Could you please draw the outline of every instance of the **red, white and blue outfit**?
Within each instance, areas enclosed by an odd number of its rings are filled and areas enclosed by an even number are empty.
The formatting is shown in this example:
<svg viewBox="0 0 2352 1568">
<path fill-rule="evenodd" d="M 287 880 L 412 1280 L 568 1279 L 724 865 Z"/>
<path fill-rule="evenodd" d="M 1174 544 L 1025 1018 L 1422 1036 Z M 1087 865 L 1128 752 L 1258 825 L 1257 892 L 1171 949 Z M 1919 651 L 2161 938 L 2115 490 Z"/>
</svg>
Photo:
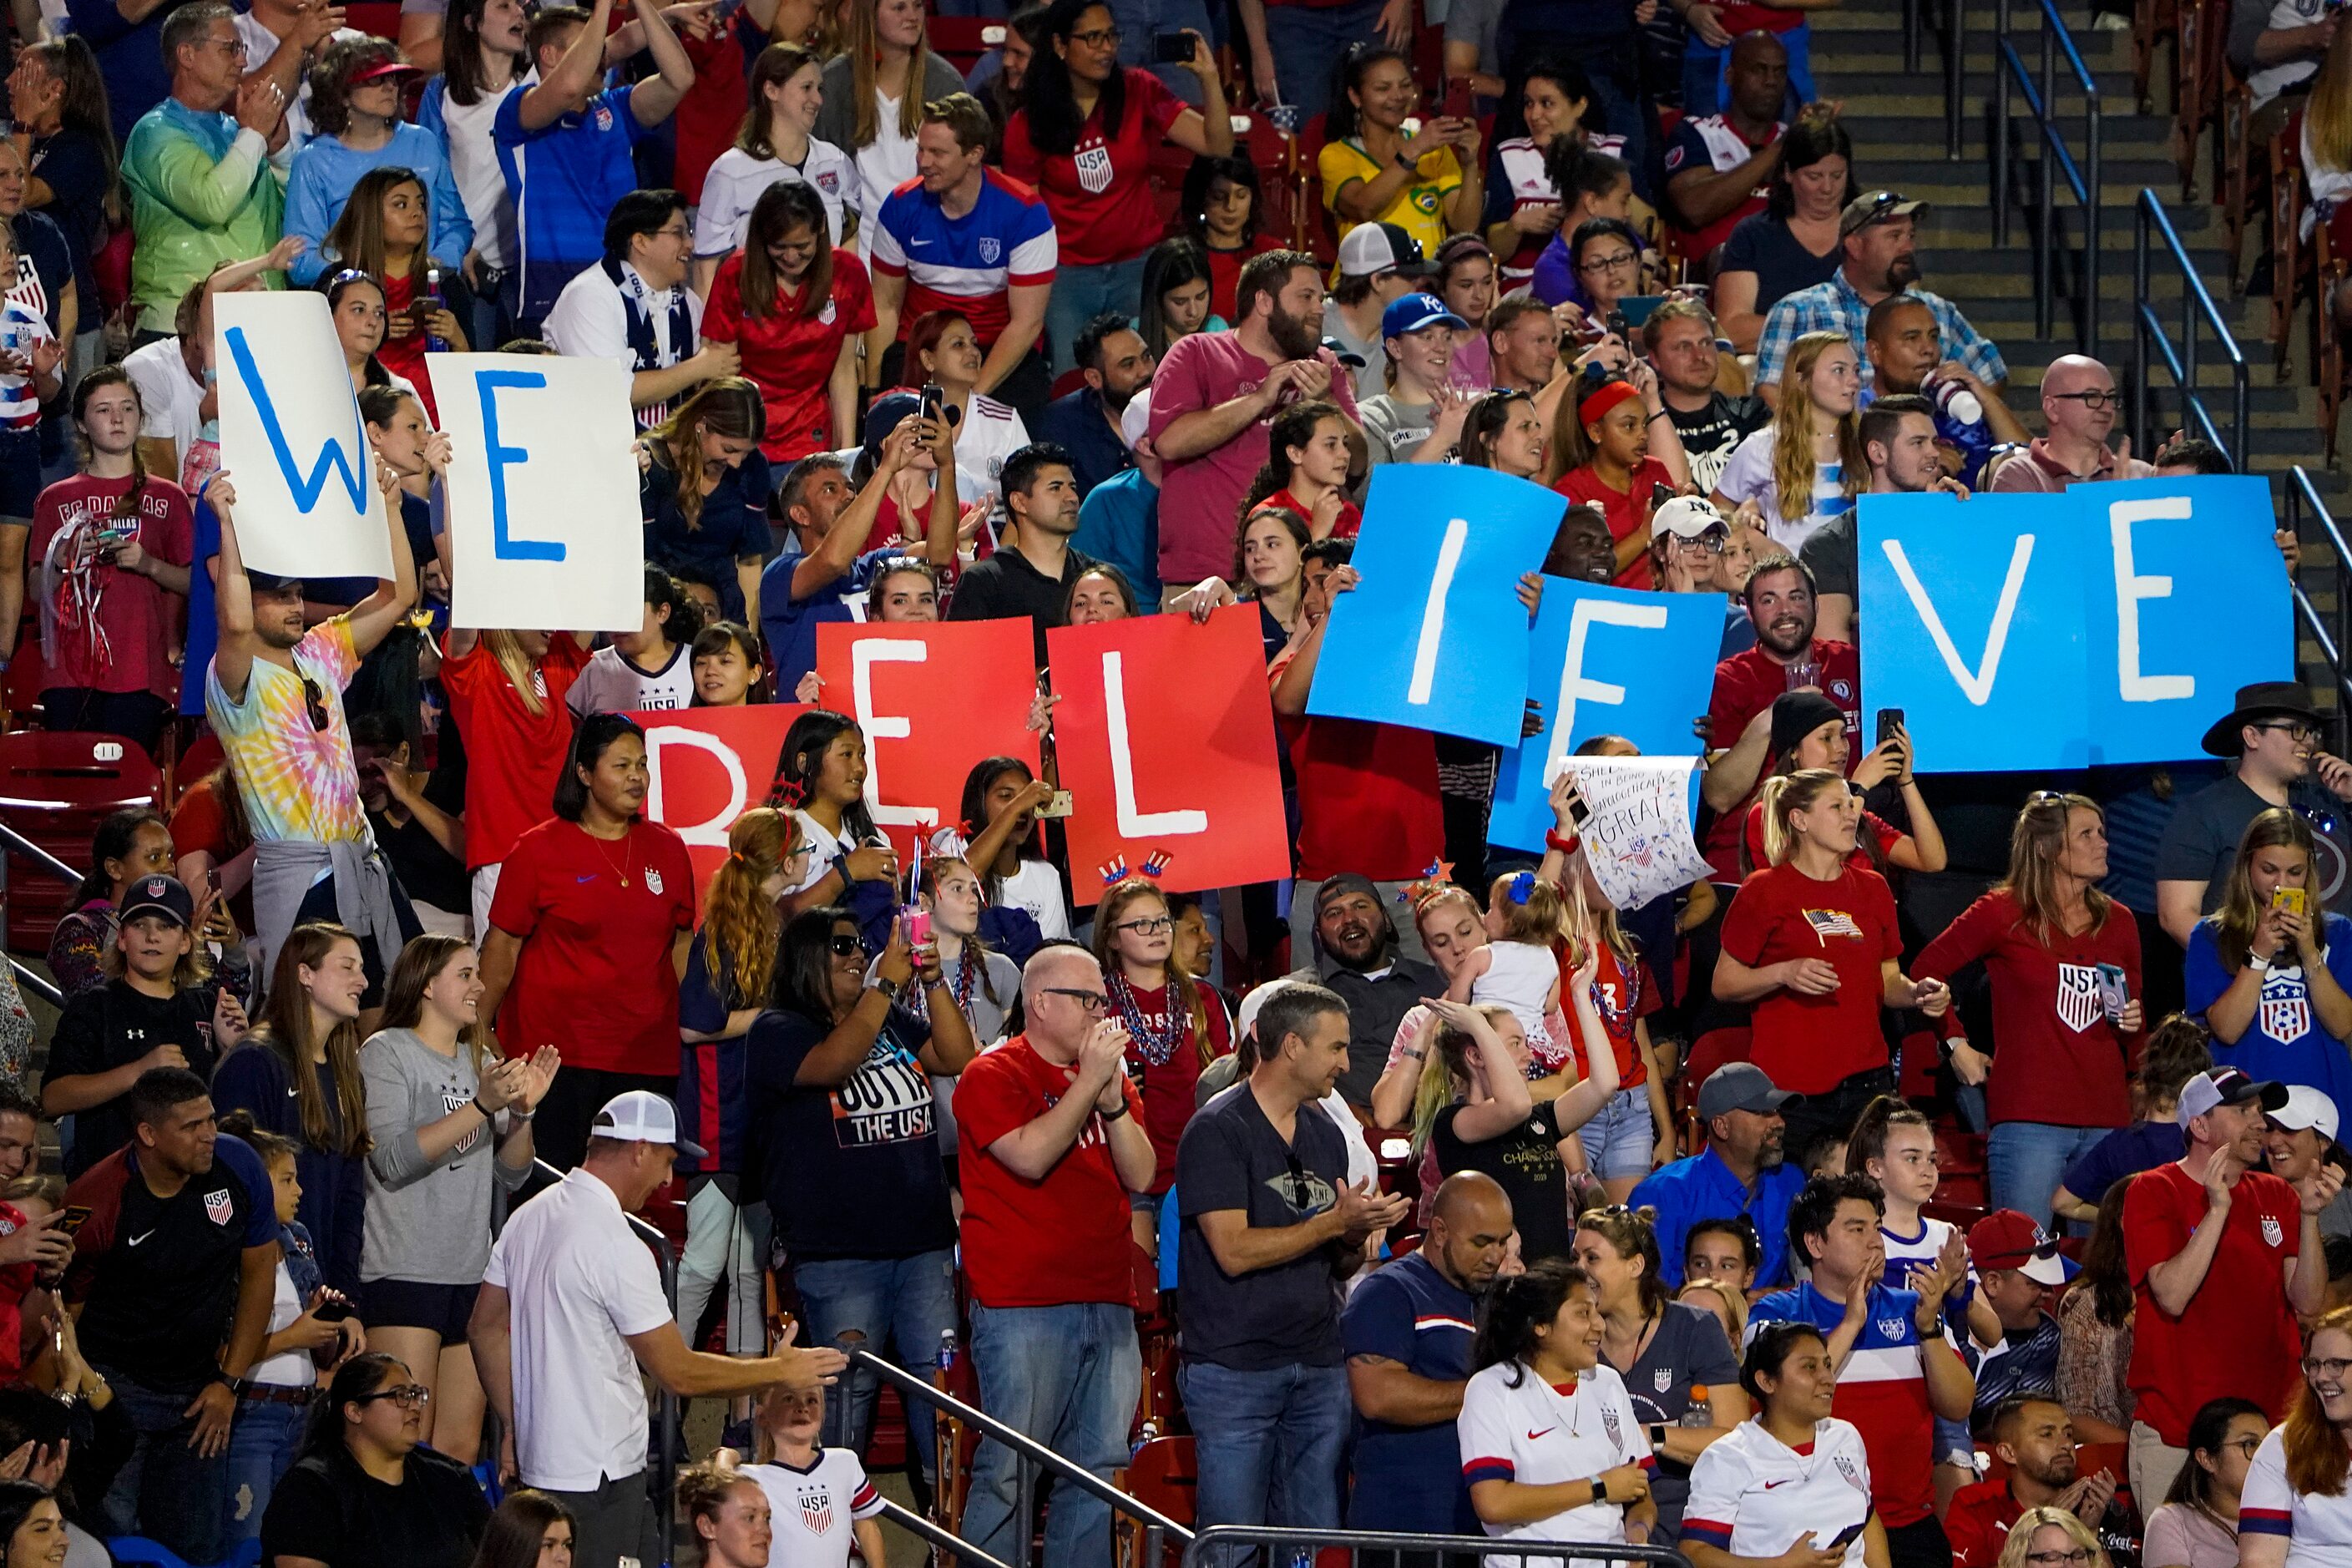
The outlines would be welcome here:
<svg viewBox="0 0 2352 1568">
<path fill-rule="evenodd" d="M 805 1470 L 780 1460 L 742 1467 L 740 1474 L 757 1482 L 769 1503 L 772 1525 L 771 1568 L 845 1568 L 854 1542 L 853 1521 L 878 1515 L 885 1504 L 852 1449 L 838 1447 L 823 1448 L 815 1464 Z"/>
<path fill-rule="evenodd" d="M 1832 1409 L 1839 1422 L 1850 1422 L 1862 1435 L 1871 1458 L 1872 1497 L 1883 1522 L 1891 1530 L 1913 1524 L 1933 1513 L 1935 1500 L 1932 1469 L 1931 1419 L 1921 1342 L 1914 1321 L 1919 1298 L 1913 1292 L 1882 1285 L 1872 1287 L 1864 1322 L 1839 1377 Z M 1843 1322 L 1846 1307 L 1808 1283 L 1762 1298 L 1750 1311 L 1748 1338 L 1776 1321 L 1811 1323 L 1825 1338 Z M 1700 1513 L 1694 1475 L 1694 1496 L 1685 1518 Z"/>
<path fill-rule="evenodd" d="M 1811 1441 L 1791 1448 L 1751 1418 L 1707 1447 L 1694 1465 L 1681 1531 L 1683 1542 L 1707 1545 L 1742 1558 L 1776 1559 L 1803 1539 L 1822 1550 L 1845 1531 L 1867 1521 L 1872 1510 L 1872 1470 L 1864 1438 L 1854 1424 L 1834 1417 L 1817 1423 Z M 1864 1541 L 1859 1533 L 1845 1547 L 1842 1568 L 1862 1568 Z"/>
<path fill-rule="evenodd" d="M 2288 1562 L 2294 1568 L 2352 1568 L 2352 1495 L 2305 1494 L 2295 1491 L 2286 1474 L 2282 1426 L 2269 1432 L 2254 1457 L 2242 1490 L 2239 1527 L 2240 1535 L 2257 1534 L 2283 1537 L 2288 1541 Z"/>
<path fill-rule="evenodd" d="M 1655 1463 L 1643 1426 L 1618 1373 L 1600 1363 L 1565 1387 L 1547 1383 L 1521 1363 L 1505 1362 L 1483 1369 L 1469 1379 L 1456 1428 L 1465 1484 L 1500 1479 L 1538 1487 L 1593 1479 L 1622 1466 L 1637 1465 L 1654 1475 Z M 1586 1503 L 1531 1523 L 1484 1525 L 1486 1535 L 1501 1541 L 1624 1542 L 1624 1504 Z M 1566 1568 L 1559 1558 L 1486 1558 L 1487 1568 Z"/>
<path fill-rule="evenodd" d="M 1454 1469 L 1459 1450 L 1454 1421 L 1413 1426 L 1372 1419 L 1357 1414 L 1351 1463 L 1353 1484 L 1345 1518 L 1349 1529 L 1446 1534 L 1476 1534 L 1477 1519 L 1469 1503 L 1467 1482 Z M 1380 1357 L 1418 1376 L 1445 1383 L 1465 1379 L 1471 1371 L 1476 1303 L 1468 1293 L 1439 1273 L 1423 1254 L 1417 1252 L 1370 1273 L 1349 1296 L 1340 1319 L 1346 1355 Z"/>
<path fill-rule="evenodd" d="M 1009 288 L 1050 285 L 1057 267 L 1057 234 L 1044 201 L 1032 188 L 992 170 L 983 170 L 982 190 L 971 210 L 957 219 L 947 216 L 938 197 L 927 192 L 919 178 L 899 186 L 882 203 L 872 238 L 871 263 L 876 274 L 905 278 L 908 285 L 900 313 L 901 342 L 915 321 L 932 310 L 953 310 L 966 317 L 982 347 L 992 345 L 1009 321 Z"/>
</svg>

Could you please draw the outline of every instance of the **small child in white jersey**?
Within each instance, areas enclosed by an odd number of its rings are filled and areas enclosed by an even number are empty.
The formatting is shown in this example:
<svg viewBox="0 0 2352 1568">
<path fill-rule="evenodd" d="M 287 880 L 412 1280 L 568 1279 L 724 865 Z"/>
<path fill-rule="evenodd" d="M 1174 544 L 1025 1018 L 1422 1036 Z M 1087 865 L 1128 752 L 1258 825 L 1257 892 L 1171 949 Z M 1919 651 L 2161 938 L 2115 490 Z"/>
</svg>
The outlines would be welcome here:
<svg viewBox="0 0 2352 1568">
<path fill-rule="evenodd" d="M 740 1475 L 757 1482 L 768 1501 L 771 1517 L 770 1568 L 841 1568 L 848 1563 L 854 1541 L 857 1554 L 872 1568 L 887 1562 L 877 1516 L 884 1505 L 853 1449 L 821 1446 L 825 1394 L 822 1389 L 796 1393 L 778 1386 L 761 1399 L 755 1418 L 755 1450 L 761 1461 L 741 1467 Z"/>
<path fill-rule="evenodd" d="M 7 290 L 0 299 L 0 520 L 29 522 L 41 489 L 38 426 L 43 402 L 61 391 L 60 364 L 66 352 L 39 309 L 26 301 L 26 287 L 21 283 L 16 246 L 8 224 L 0 222 L 0 282 Z"/>
<path fill-rule="evenodd" d="M 1493 882 L 1484 921 L 1489 944 L 1471 953 L 1449 991 L 1452 999 L 1507 1007 L 1519 1020 L 1533 1049 L 1550 1039 L 1545 1020 L 1559 1009 L 1560 966 L 1553 943 L 1563 939 L 1567 929 L 1566 903 L 1559 887 L 1530 870 L 1498 877 Z"/>
</svg>

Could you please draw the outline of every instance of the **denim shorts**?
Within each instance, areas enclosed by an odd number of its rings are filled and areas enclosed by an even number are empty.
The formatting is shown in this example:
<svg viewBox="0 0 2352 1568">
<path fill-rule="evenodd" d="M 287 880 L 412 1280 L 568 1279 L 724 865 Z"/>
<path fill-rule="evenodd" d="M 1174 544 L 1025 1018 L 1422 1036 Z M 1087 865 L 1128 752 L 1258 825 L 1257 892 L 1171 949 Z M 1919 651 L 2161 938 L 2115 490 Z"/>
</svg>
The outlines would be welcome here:
<svg viewBox="0 0 2352 1568">
<path fill-rule="evenodd" d="M 1656 1136 L 1645 1085 L 1618 1090 L 1579 1131 L 1592 1173 L 1603 1179 L 1646 1176 L 1650 1172 Z"/>
</svg>

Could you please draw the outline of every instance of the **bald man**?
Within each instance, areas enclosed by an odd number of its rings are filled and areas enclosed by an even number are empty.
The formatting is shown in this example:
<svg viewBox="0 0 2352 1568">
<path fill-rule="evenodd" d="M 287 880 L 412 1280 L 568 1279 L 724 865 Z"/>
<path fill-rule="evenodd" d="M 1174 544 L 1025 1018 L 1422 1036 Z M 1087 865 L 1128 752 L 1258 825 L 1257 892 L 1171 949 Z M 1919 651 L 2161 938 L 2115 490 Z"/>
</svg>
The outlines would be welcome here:
<svg viewBox="0 0 2352 1568">
<path fill-rule="evenodd" d="M 1431 1221 L 1418 1250 L 1369 1276 L 1351 1295 L 1340 1320 L 1349 1382 L 1356 1415 L 1352 1492 L 1345 1517 L 1349 1529 L 1446 1534 L 1482 1534 L 1463 1478 L 1454 1425 L 1470 1370 L 1477 1299 L 1492 1282 L 1502 1263 L 1514 1222 L 1509 1197 L 1492 1176 L 1465 1171 L 1445 1179 L 1435 1195 Z"/>
<path fill-rule="evenodd" d="M 986 1410 L 1107 1481 L 1129 1458 L 1126 1438 L 1142 1384 L 1132 1304 L 1130 1196 L 1150 1187 L 1157 1166 L 1139 1094 L 1124 1068 L 1129 1035 L 1118 1018 L 1105 1016 L 1106 985 L 1098 963 L 1083 949 L 1063 943 L 1042 948 L 1024 967 L 1022 988 L 1028 1031 L 976 1058 L 958 1080 L 955 1101 L 965 1207 L 961 1243 L 972 1297 L 972 1354 Z M 1012 1560 L 1017 1505 L 1016 1465 L 1007 1449 L 984 1442 L 976 1458 L 964 1537 L 1001 1560 Z M 1110 1512 L 1097 1499 L 1061 1486 L 1048 1512 L 1045 1562 L 1086 1565 L 1111 1563 Z"/>
<path fill-rule="evenodd" d="M 2150 477 L 2153 466 L 2131 456 L 2129 437 L 2124 437 L 2117 451 L 2105 445 L 2121 410 L 2113 375 L 2104 363 L 2088 356 L 2071 354 L 2055 359 L 2042 375 L 2041 405 L 2048 434 L 1995 464 L 1987 488 L 1993 492 L 2058 492 L 2074 483 Z"/>
</svg>

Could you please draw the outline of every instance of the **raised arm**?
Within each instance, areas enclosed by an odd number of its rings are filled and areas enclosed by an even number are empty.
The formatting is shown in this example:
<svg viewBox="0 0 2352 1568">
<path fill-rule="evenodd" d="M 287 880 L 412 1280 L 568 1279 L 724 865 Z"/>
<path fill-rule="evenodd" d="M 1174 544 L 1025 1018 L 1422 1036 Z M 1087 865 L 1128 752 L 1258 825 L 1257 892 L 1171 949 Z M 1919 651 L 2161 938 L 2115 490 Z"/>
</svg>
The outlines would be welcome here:
<svg viewBox="0 0 2352 1568">
<path fill-rule="evenodd" d="M 201 494 L 214 509 L 219 523 L 220 544 L 215 597 L 215 614 L 218 636 L 214 668 L 215 679 L 233 701 L 243 702 L 253 659 L 254 615 L 250 584 L 243 564 L 233 515 L 236 495 L 227 472 L 217 472 Z"/>
<path fill-rule="evenodd" d="M 522 126 L 526 131 L 540 131 L 554 123 L 578 100 L 589 94 L 602 76 L 604 43 L 609 28 L 613 0 L 594 0 L 590 19 L 579 31 L 554 68 L 541 81 L 527 89 L 517 110 Z"/>
<path fill-rule="evenodd" d="M 661 6 L 642 4 L 635 7 L 659 76 L 639 82 L 630 92 L 630 111 L 640 126 L 650 128 L 669 117 L 693 85 L 697 72 Z"/>
<path fill-rule="evenodd" d="M 416 572 L 403 517 L 399 475 L 379 459 L 376 466 L 380 501 L 386 513 L 394 576 L 389 580 L 380 579 L 374 591 L 349 612 L 349 628 L 357 652 L 362 658 L 382 642 L 416 603 L 418 593 Z"/>
</svg>

